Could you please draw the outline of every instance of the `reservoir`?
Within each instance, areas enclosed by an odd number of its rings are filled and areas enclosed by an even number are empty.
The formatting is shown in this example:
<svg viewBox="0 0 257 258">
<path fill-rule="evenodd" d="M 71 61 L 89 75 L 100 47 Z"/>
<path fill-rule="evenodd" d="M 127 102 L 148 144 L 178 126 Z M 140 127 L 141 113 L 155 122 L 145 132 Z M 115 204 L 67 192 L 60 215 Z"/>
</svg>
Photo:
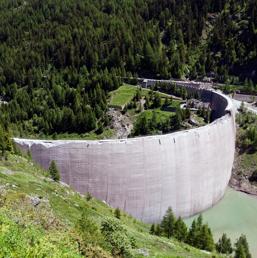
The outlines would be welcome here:
<svg viewBox="0 0 257 258">
<path fill-rule="evenodd" d="M 251 196 L 241 192 L 236 191 L 230 188 L 228 188 L 223 199 L 216 205 L 212 208 L 202 213 L 203 217 L 203 221 L 208 223 L 212 231 L 214 236 L 215 242 L 222 236 L 222 233 L 225 233 L 231 238 L 233 245 L 236 240 L 241 234 L 245 234 L 247 238 L 250 248 L 253 257 L 257 257 L 257 197 Z M 186 224 L 190 226 L 192 222 L 197 216 L 195 216 L 185 220 Z"/>
</svg>

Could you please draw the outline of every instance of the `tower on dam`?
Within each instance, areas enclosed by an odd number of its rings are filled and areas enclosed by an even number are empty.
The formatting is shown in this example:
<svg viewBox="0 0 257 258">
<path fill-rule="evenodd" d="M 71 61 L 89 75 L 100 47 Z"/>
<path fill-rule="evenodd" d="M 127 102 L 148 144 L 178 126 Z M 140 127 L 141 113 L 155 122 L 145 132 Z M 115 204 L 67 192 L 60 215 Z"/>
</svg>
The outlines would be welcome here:
<svg viewBox="0 0 257 258">
<path fill-rule="evenodd" d="M 82 194 L 89 192 L 97 198 L 106 202 L 114 208 L 118 207 L 139 219 L 148 222 L 159 222 L 169 206 L 177 216 L 187 217 L 200 212 L 212 206 L 222 198 L 230 178 L 234 159 L 235 141 L 235 114 L 230 99 L 222 94 L 199 86 L 193 83 L 177 83 L 178 87 L 183 87 L 188 91 L 194 91 L 198 92 L 202 100 L 209 102 L 213 112 L 214 121 L 208 125 L 194 129 L 167 134 L 116 140 L 87 141 L 61 140 L 54 141 L 15 139 L 16 144 L 23 150 L 30 150 L 33 158 L 36 162 L 47 168 L 52 160 L 55 160 L 61 173 L 61 179 Z"/>
</svg>

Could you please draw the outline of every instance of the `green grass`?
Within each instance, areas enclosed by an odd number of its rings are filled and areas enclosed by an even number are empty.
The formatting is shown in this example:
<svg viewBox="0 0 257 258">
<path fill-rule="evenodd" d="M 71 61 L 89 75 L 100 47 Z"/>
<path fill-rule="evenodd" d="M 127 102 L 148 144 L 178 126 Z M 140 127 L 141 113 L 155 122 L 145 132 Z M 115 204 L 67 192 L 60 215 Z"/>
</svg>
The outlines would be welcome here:
<svg viewBox="0 0 257 258">
<path fill-rule="evenodd" d="M 102 202 L 94 198 L 89 201 L 81 195 L 75 192 L 67 186 L 52 181 L 45 177 L 47 174 L 36 165 L 24 158 L 19 156 L 11 155 L 8 161 L 0 161 L 0 187 L 5 193 L 5 204 L 0 206 L 0 227 L 5 228 L 9 228 L 8 234 L 15 238 L 8 244 L 6 239 L 9 235 L 4 235 L 0 232 L 0 244 L 8 246 L 15 242 L 15 247 L 19 244 L 23 246 L 20 251 L 25 252 L 26 250 L 33 251 L 30 239 L 34 237 L 38 244 L 37 248 L 41 248 L 44 252 L 45 256 L 34 255 L 26 257 L 81 257 L 78 252 L 78 247 L 76 243 L 76 232 L 75 225 L 80 218 L 81 214 L 82 208 L 86 209 L 88 215 L 95 220 L 98 225 L 108 217 L 114 217 L 114 210 L 109 207 Z M 127 230 L 129 235 L 135 238 L 137 246 L 133 253 L 133 257 L 143 257 L 137 254 L 136 250 L 140 248 L 147 249 L 149 253 L 149 257 L 207 257 L 210 255 L 172 239 L 170 240 L 165 238 L 153 236 L 148 233 L 150 226 L 139 221 L 122 212 L 121 223 Z M 46 200 L 46 206 L 41 206 L 41 204 L 36 208 L 28 201 L 30 196 L 40 196 L 41 200 Z M 54 223 L 47 228 L 43 226 L 53 219 Z M 22 255 L 14 256 L 13 257 L 22 257 Z M 24 223 L 29 226 L 23 227 Z M 45 253 L 45 249 L 50 251 Z M 29 231 L 25 230 L 29 227 Z"/>
<path fill-rule="evenodd" d="M 249 170 L 247 171 L 253 170 L 257 168 L 257 152 L 253 153 L 243 153 L 240 157 L 240 168 L 242 168 L 244 170 Z"/>
<path fill-rule="evenodd" d="M 129 103 L 134 97 L 137 91 L 137 88 L 138 87 L 125 84 L 124 84 L 116 90 L 111 92 L 110 95 L 110 100 L 109 105 L 112 106 L 121 108 L 125 105 Z"/>
<path fill-rule="evenodd" d="M 139 87 L 127 84 L 124 84 L 117 89 L 117 90 L 110 92 L 109 106 L 114 107 L 120 108 L 121 109 L 131 101 L 134 97 Z M 146 89 L 142 88 L 142 96 L 145 96 L 149 94 L 150 90 L 151 89 Z M 162 98 L 169 97 L 170 99 L 170 96 L 164 93 L 159 93 L 159 94 Z"/>
<path fill-rule="evenodd" d="M 146 116 L 146 117 L 149 121 L 152 117 L 154 112 L 155 112 L 156 116 L 157 123 L 160 123 L 165 121 L 172 116 L 176 114 L 175 113 L 167 111 L 164 111 L 159 108 L 159 109 L 152 110 L 148 110 L 144 111 L 143 112 L 139 114 L 138 118 L 140 118 L 142 116 Z"/>
<path fill-rule="evenodd" d="M 203 220 L 209 224 L 214 234 L 215 240 L 221 237 L 222 233 L 226 233 L 234 242 L 241 234 L 245 234 L 247 238 L 253 257 L 257 257 L 257 244 L 256 246 L 257 238 L 257 198 L 248 195 L 228 188 L 226 193 L 223 199 L 216 205 L 212 208 L 203 213 Z M 186 220 L 187 225 L 190 225 L 195 217 Z"/>
</svg>

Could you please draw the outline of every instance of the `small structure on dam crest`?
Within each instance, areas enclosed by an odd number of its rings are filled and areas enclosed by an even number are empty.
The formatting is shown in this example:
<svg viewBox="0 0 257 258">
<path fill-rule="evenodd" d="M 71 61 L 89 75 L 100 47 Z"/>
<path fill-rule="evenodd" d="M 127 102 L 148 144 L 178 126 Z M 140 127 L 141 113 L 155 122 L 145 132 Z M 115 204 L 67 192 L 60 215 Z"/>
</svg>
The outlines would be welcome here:
<svg viewBox="0 0 257 258">
<path fill-rule="evenodd" d="M 47 169 L 51 161 L 55 160 L 60 171 L 62 180 L 81 193 L 89 192 L 97 198 L 106 202 L 115 208 L 119 207 L 137 218 L 146 222 L 156 222 L 160 220 L 170 205 L 177 216 L 187 217 L 200 212 L 212 206 L 222 198 L 230 178 L 234 158 L 235 142 L 235 113 L 230 99 L 220 93 L 198 87 L 192 83 L 176 83 L 190 91 L 198 91 L 202 100 L 209 102 L 215 119 L 212 123 L 199 128 L 162 135 L 150 136 L 118 140 L 86 141 L 63 140 L 51 141 L 37 140 L 15 139 L 16 144 L 25 151 L 30 150 L 34 160 Z"/>
</svg>

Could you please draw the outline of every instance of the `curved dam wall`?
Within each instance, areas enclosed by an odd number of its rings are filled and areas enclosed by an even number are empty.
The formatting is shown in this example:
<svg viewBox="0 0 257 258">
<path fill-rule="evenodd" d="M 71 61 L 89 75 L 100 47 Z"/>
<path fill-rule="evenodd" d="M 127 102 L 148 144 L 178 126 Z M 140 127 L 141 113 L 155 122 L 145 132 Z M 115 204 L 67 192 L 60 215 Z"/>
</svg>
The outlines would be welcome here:
<svg viewBox="0 0 257 258">
<path fill-rule="evenodd" d="M 160 221 L 170 205 L 177 216 L 187 217 L 200 212 L 212 206 L 222 198 L 230 178 L 234 158 L 235 142 L 235 115 L 231 101 L 225 96 L 219 93 L 202 89 L 197 89 L 190 85 L 184 86 L 189 91 L 198 91 L 202 99 L 209 102 L 212 108 L 215 121 L 203 127 L 164 135 L 133 138 L 120 140 L 84 141 L 63 140 L 52 141 L 15 139 L 16 144 L 25 151 L 30 150 L 34 160 L 47 169 L 51 160 L 55 160 L 61 172 L 61 179 L 73 188 L 81 193 L 89 192 L 98 199 L 103 200 L 113 207 L 119 207 L 135 217 L 148 223 Z"/>
</svg>

